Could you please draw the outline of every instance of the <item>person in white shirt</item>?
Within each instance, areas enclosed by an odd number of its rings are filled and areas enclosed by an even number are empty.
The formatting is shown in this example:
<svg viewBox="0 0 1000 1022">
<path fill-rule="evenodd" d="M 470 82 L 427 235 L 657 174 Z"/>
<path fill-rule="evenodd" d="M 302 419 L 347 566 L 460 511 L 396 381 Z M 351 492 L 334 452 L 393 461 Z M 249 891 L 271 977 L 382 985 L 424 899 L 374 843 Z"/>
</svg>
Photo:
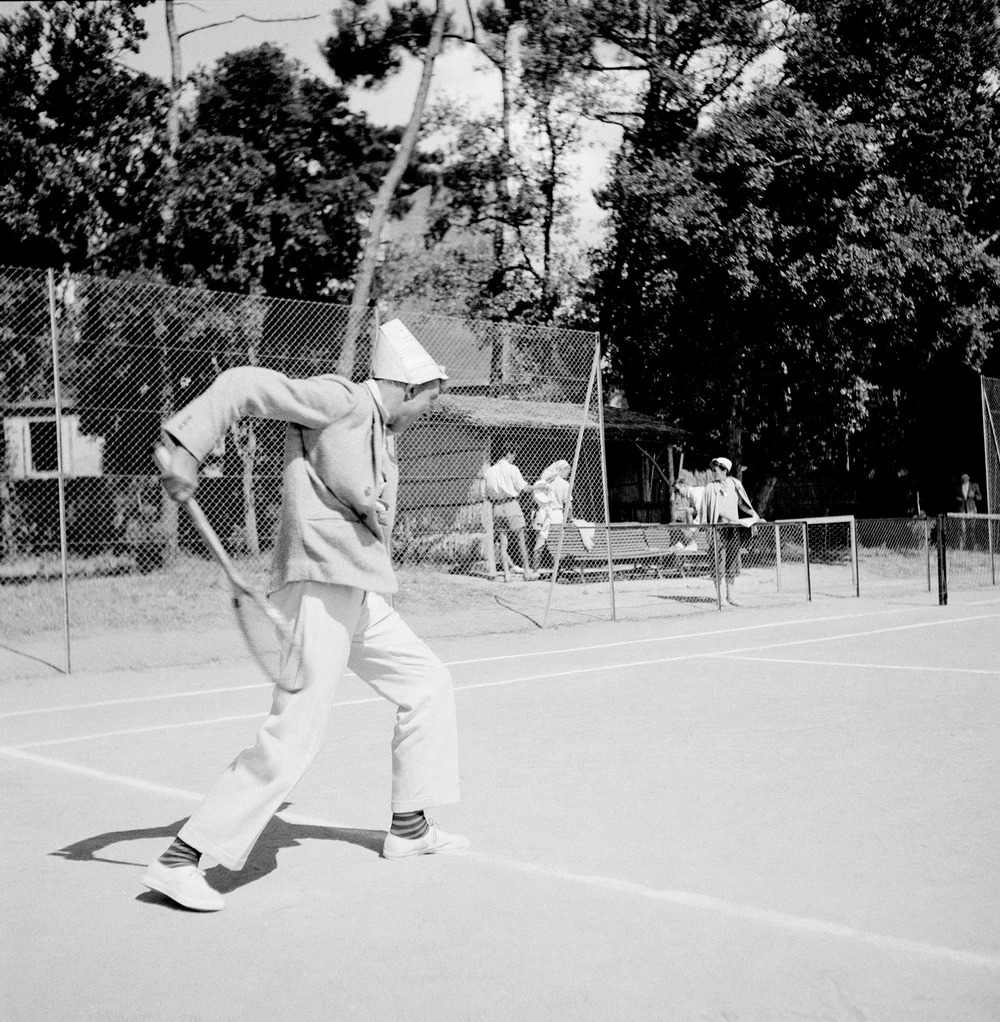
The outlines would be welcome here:
<svg viewBox="0 0 1000 1022">
<path fill-rule="evenodd" d="M 509 582 L 514 569 L 509 555 L 508 537 L 512 532 L 518 544 L 525 581 L 531 581 L 540 577 L 531 568 L 525 538 L 525 519 L 518 498 L 523 491 L 530 489 L 519 468 L 514 463 L 517 451 L 508 448 L 497 462 L 483 470 L 485 485 L 485 495 L 492 505 L 494 523 L 499 535 L 501 565 L 505 581 Z"/>
</svg>

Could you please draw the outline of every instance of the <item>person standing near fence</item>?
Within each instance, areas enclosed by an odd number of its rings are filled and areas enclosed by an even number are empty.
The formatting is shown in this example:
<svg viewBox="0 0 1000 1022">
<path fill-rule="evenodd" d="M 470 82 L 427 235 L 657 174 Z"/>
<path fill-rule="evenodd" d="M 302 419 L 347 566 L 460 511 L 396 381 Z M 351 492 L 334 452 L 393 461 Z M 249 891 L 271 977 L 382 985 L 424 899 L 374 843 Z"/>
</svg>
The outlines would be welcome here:
<svg viewBox="0 0 1000 1022">
<path fill-rule="evenodd" d="M 982 495 L 978 483 L 971 481 L 968 473 L 962 473 L 955 497 L 957 505 L 957 513 L 964 515 L 974 515 L 978 513 L 978 502 L 982 500 Z M 967 522 L 963 520 L 961 524 L 961 548 L 965 549 L 967 538 Z"/>
<path fill-rule="evenodd" d="M 725 457 L 716 457 L 710 464 L 712 479 L 703 487 L 695 487 L 679 484 L 674 488 L 691 503 L 698 523 L 720 526 L 718 533 L 718 561 L 715 566 L 714 579 L 719 598 L 722 577 L 726 582 L 727 603 L 738 606 L 735 596 L 735 580 L 740 571 L 740 551 L 745 529 L 760 521 L 740 480 L 731 476 L 732 461 Z"/>
<path fill-rule="evenodd" d="M 518 452 L 508 445 L 501 458 L 483 470 L 486 498 L 491 502 L 493 520 L 499 535 L 500 559 L 505 582 L 509 582 L 513 569 L 508 547 L 508 535 L 513 534 L 518 544 L 525 580 L 532 581 L 538 578 L 538 574 L 532 571 L 527 549 L 525 534 L 526 523 L 519 499 L 520 494 L 530 489 L 515 461 Z"/>
<path fill-rule="evenodd" d="M 969 473 L 963 473 L 960 478 L 960 483 L 956 491 L 957 512 L 961 514 L 978 514 L 978 502 L 983 499 L 978 482 L 970 481 Z"/>
<path fill-rule="evenodd" d="M 569 476 L 572 468 L 567 460 L 561 459 L 546 467 L 532 488 L 532 494 L 537 507 L 533 521 L 536 535 L 533 553 L 533 566 L 535 573 L 539 571 L 542 552 L 548 539 L 551 526 L 564 524 L 565 514 L 570 495 Z"/>
<path fill-rule="evenodd" d="M 161 480 L 170 496 L 180 501 L 194 495 L 199 465 L 230 426 L 246 414 L 286 422 L 281 521 L 272 571 L 271 598 L 291 624 L 302 651 L 282 656 L 282 686 L 275 688 L 270 714 L 259 729 L 256 744 L 238 755 L 164 853 L 148 867 L 142 883 L 186 907 L 209 912 L 223 908 L 223 897 L 209 886 L 199 866 L 203 854 L 233 871 L 242 869 L 259 835 L 318 753 L 341 677 L 348 667 L 397 708 L 392 747 L 391 825 L 381 852 L 387 860 L 465 851 L 468 840 L 442 831 L 424 817 L 426 809 L 459 801 L 455 699 L 448 670 L 379 594 L 398 590 L 388 550 L 399 473 L 386 442 L 429 410 L 447 376 L 399 320 L 381 327 L 371 379 L 360 384 L 332 374 L 297 381 L 271 370 L 247 366 L 223 372 L 208 389 L 164 425 L 164 440 L 172 450 L 170 467 Z"/>
</svg>

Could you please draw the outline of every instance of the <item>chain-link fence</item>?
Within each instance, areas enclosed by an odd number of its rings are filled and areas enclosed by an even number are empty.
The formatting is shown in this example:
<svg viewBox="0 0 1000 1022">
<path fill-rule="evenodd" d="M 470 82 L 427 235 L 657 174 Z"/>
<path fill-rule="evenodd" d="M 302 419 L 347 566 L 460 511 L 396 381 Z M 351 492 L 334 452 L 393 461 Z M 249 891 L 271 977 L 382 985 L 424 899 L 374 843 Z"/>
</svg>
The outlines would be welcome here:
<svg viewBox="0 0 1000 1022">
<path fill-rule="evenodd" d="M 0 412 L 3 422 L 0 456 L 0 585 L 29 587 L 11 614 L 0 615 L 0 643 L 11 641 L 20 628 L 59 627 L 67 592 L 37 582 L 151 574 L 185 556 L 204 557 L 205 550 L 189 522 L 163 494 L 150 457 L 162 423 L 232 365 L 257 365 L 297 378 L 338 371 L 362 380 L 368 373 L 379 319 L 374 309 L 352 322 L 347 306 L 171 287 L 142 282 L 0 267 Z M 511 447 L 527 482 L 534 483 L 555 460 L 572 460 L 575 513 L 604 520 L 605 491 L 595 384 L 596 334 L 524 325 L 472 321 L 407 313 L 406 324 L 449 373 L 448 391 L 424 420 L 398 439 L 401 481 L 392 549 L 397 564 L 427 562 L 446 570 L 492 574 L 495 566 L 491 504 L 484 498 L 483 469 Z M 224 544 L 252 580 L 264 579 L 279 514 L 284 426 L 280 423 L 247 419 L 230 428 L 203 466 L 198 499 Z M 534 552 L 536 503 L 533 490 L 522 497 L 529 557 Z"/>
<path fill-rule="evenodd" d="M 946 560 L 947 588 L 957 590 L 969 590 L 989 587 L 997 585 L 997 563 L 1000 558 L 1000 515 L 992 514 L 965 515 L 951 514 L 942 520 L 944 533 L 941 553 Z"/>
<path fill-rule="evenodd" d="M 936 519 L 918 518 L 861 519 L 857 523 L 858 558 L 859 572 L 865 594 L 901 595 L 909 593 L 932 593 L 936 586 Z"/>
<path fill-rule="evenodd" d="M 497 322 L 469 321 L 404 311 L 406 326 L 446 369 L 449 378 L 445 394 L 436 401 L 430 413 L 397 438 L 397 455 L 401 470 L 399 499 L 392 541 L 395 563 L 429 563 L 445 570 L 494 576 L 501 569 L 500 539 L 510 547 L 513 570 L 530 575 L 544 560 L 544 542 L 538 543 L 551 490 L 541 482 L 547 468 L 562 460 L 575 467 L 572 490 L 576 515 L 604 521 L 603 464 L 593 398 L 596 334 Z M 518 496 L 510 486 L 502 492 L 486 483 L 487 470 L 506 455 L 530 489 Z M 516 529 L 507 530 L 493 509 L 504 503 L 504 495 L 514 499 L 525 524 L 519 538 Z M 579 456 L 574 456 L 581 437 Z"/>
<path fill-rule="evenodd" d="M 724 606 L 726 598 L 756 607 L 827 596 L 937 594 L 941 551 L 952 590 L 995 584 L 1000 522 L 996 514 L 938 519 L 802 519 L 726 529 L 669 520 L 676 451 L 685 438 L 659 421 L 616 408 L 603 394 L 596 334 L 432 316 L 403 309 L 382 311 L 383 319 L 397 314 L 450 375 L 448 389 L 429 414 L 396 440 L 401 479 L 392 548 L 397 565 L 483 578 L 549 577 L 558 562 L 558 584 L 532 590 L 540 621 L 578 583 L 599 582 L 593 604 L 642 593 L 646 610 L 684 603 Z M 34 270 L 0 268 L 0 646 L 17 649 L 23 635 L 51 632 L 68 636 L 77 621 L 127 629 L 134 622 L 167 620 L 182 627 L 201 622 L 205 607 L 188 595 L 219 573 L 204 572 L 206 553 L 189 522 L 163 494 L 149 455 L 163 420 L 198 394 L 229 366 L 252 364 L 300 377 L 335 371 L 365 377 L 380 320 L 374 310 L 353 324 L 346 306 L 221 293 Z M 263 582 L 279 515 L 283 425 L 249 418 L 231 428 L 204 464 L 199 499 L 226 546 L 250 579 Z M 524 519 L 523 531 L 499 524 L 498 504 L 506 502 L 487 482 L 488 468 L 510 451 L 527 488 L 513 500 Z M 985 434 L 990 437 L 1000 383 L 984 380 Z M 149 582 L 140 589 L 118 584 L 125 578 Z M 998 481 L 991 475 L 986 486 L 995 501 Z"/>
</svg>

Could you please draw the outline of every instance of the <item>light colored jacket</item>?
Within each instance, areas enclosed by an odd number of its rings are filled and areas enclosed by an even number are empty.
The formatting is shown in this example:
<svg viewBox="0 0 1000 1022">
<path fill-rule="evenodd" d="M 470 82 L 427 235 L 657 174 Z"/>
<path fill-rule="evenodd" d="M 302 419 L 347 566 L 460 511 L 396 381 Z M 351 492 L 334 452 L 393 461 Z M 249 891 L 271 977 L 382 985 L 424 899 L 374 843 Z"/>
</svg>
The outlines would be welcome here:
<svg viewBox="0 0 1000 1022">
<path fill-rule="evenodd" d="M 744 526 L 760 520 L 750 501 L 741 481 L 732 477 L 727 477 L 720 482 L 711 482 L 704 486 L 694 486 L 678 485 L 677 490 L 687 498 L 695 513 L 695 520 L 702 524 L 716 524 L 720 522 L 738 522 Z"/>
<path fill-rule="evenodd" d="M 246 415 L 286 421 L 281 516 L 273 557 L 270 588 L 272 592 L 292 581 L 308 580 L 350 586 L 386 594 L 398 589 L 386 543 L 391 532 L 398 482 L 398 467 L 387 451 L 385 424 L 371 388 L 332 374 L 293 381 L 276 371 L 255 367 L 242 367 L 224 371 L 206 391 L 164 424 L 164 432 L 188 449 L 200 462 L 207 456 L 230 425 Z"/>
</svg>

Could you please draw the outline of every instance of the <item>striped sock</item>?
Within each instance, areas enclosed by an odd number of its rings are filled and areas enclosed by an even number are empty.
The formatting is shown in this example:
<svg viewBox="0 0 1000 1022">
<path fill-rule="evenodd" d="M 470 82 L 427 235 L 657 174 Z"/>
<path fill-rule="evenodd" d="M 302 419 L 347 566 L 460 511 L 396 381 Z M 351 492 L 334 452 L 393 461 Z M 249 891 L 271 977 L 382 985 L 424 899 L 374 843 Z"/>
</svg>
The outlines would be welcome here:
<svg viewBox="0 0 1000 1022">
<path fill-rule="evenodd" d="M 176 868 L 189 865 L 198 866 L 201 854 L 198 850 L 177 836 L 171 845 L 159 858 L 159 862 L 171 868 Z"/>
<path fill-rule="evenodd" d="M 423 811 L 404 813 L 393 813 L 391 827 L 391 833 L 396 836 L 412 840 L 421 838 L 428 832 L 429 826 Z"/>
</svg>

